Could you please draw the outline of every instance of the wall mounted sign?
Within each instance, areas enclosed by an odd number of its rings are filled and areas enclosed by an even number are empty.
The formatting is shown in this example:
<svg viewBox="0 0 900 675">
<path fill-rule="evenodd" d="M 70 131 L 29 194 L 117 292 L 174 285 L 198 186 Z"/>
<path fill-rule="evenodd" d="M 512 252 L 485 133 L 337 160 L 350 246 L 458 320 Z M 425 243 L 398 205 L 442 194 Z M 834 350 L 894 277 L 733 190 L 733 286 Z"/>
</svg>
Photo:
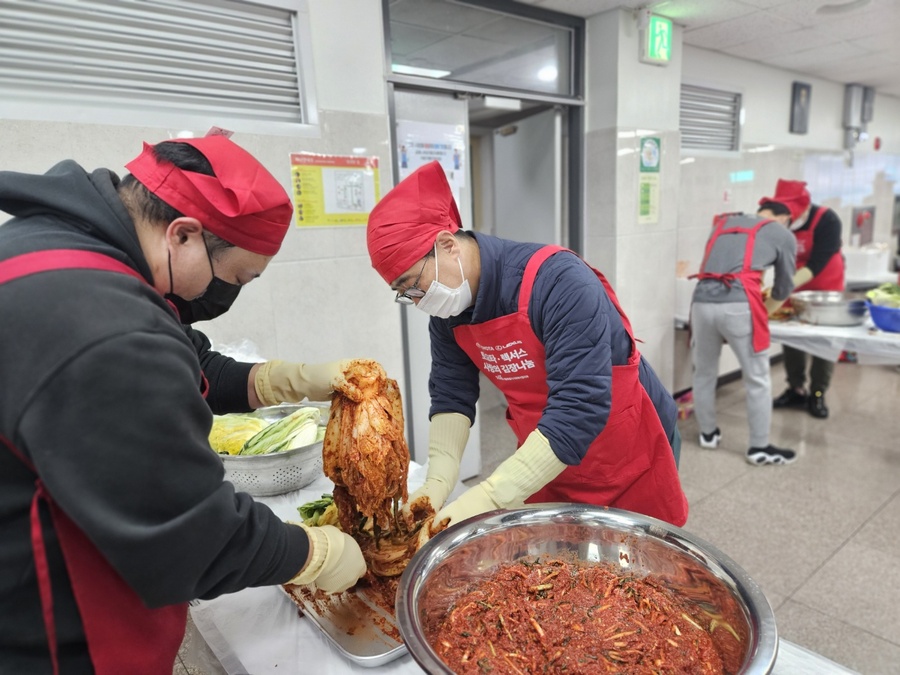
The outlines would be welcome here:
<svg viewBox="0 0 900 675">
<path fill-rule="evenodd" d="M 639 57 L 642 62 L 658 65 L 667 65 L 672 57 L 673 33 L 673 25 L 670 19 L 660 16 L 650 14 L 641 18 L 640 51 Z"/>
<path fill-rule="evenodd" d="M 808 131 L 808 126 L 810 107 L 811 85 L 809 84 L 796 81 L 792 83 L 792 89 L 790 123 L 790 132 L 797 134 L 806 134 Z"/>
<path fill-rule="evenodd" d="M 397 152 L 399 160 L 399 176 L 401 180 L 423 165 L 432 161 L 438 161 L 444 170 L 451 188 L 454 198 L 459 205 L 461 199 L 460 190 L 466 183 L 465 161 L 466 141 L 464 124 L 444 124 L 402 120 L 397 121 Z"/>
<path fill-rule="evenodd" d="M 292 191 L 295 210 L 295 225 L 300 226 L 321 226 L 366 225 L 369 213 L 380 198 L 378 157 L 327 155 L 300 152 L 290 154 Z"/>
<path fill-rule="evenodd" d="M 657 223 L 659 219 L 660 183 L 661 140 L 657 137 L 640 137 L 639 156 L 640 168 L 639 172 L 638 217 L 638 223 L 643 224 Z"/>
</svg>

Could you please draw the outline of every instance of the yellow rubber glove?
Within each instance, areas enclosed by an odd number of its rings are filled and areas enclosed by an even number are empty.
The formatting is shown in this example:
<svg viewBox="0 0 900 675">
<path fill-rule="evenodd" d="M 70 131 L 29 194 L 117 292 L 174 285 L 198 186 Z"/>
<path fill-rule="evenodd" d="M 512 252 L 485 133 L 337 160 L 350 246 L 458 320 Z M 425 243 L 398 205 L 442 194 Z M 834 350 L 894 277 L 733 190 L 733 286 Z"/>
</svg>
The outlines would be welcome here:
<svg viewBox="0 0 900 675">
<path fill-rule="evenodd" d="M 337 593 L 345 590 L 354 585 L 366 572 L 366 564 L 358 543 L 351 537 L 334 526 L 326 525 L 311 528 L 299 523 L 290 523 L 300 527 L 305 531 L 309 539 L 310 553 L 307 561 L 300 573 L 286 583 L 297 585 L 315 584 L 317 588 L 330 593 Z"/>
<path fill-rule="evenodd" d="M 767 312 L 770 317 L 784 304 L 785 300 L 778 300 L 773 298 L 771 296 L 764 298 L 764 305 Z"/>
<path fill-rule="evenodd" d="M 793 283 L 795 289 L 811 280 L 815 274 L 807 267 L 804 266 L 796 270 L 796 271 L 793 277 Z"/>
<path fill-rule="evenodd" d="M 438 413 L 431 418 L 429 432 L 428 468 L 424 484 L 411 495 L 403 508 L 404 515 L 412 518 L 412 512 L 425 507 L 425 501 L 430 502 L 432 508 L 436 511 L 441 509 L 458 481 L 461 459 L 469 436 L 471 424 L 468 417 L 459 413 Z"/>
<path fill-rule="evenodd" d="M 345 370 L 350 360 L 344 360 L 318 364 L 291 363 L 278 360 L 264 362 L 256 373 L 254 384 L 258 398 L 264 405 L 269 406 L 287 402 L 298 402 L 306 398 L 312 401 L 329 401 L 333 390 L 343 383 Z"/>
<path fill-rule="evenodd" d="M 568 466 L 557 458 L 546 437 L 536 428 L 515 453 L 499 465 L 488 478 L 468 490 L 438 513 L 434 520 L 435 525 L 449 519 L 448 527 L 476 515 L 499 508 L 514 508 L 523 505 L 525 500 L 559 475 Z"/>
</svg>

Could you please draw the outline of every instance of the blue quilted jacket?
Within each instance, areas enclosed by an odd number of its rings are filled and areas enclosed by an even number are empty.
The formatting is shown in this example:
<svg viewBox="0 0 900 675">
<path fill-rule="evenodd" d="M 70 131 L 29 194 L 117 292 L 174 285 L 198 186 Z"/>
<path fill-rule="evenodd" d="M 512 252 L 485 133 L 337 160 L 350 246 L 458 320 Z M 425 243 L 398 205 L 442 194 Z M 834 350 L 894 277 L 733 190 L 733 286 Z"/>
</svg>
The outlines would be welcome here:
<svg viewBox="0 0 900 675">
<path fill-rule="evenodd" d="M 595 273 L 575 254 L 561 251 L 545 262 L 538 271 L 528 312 L 532 328 L 544 346 L 548 384 L 548 403 L 538 426 L 562 462 L 571 465 L 579 464 L 589 446 L 605 427 L 611 406 L 612 366 L 627 364 L 632 346 L 620 317 Z M 474 306 L 457 317 L 430 320 L 432 367 L 429 383 L 431 398 L 430 415 L 447 412 L 462 413 L 474 421 L 476 402 L 479 396 L 479 370 L 455 341 L 452 330 L 456 325 L 481 323 L 516 312 L 521 281 L 527 261 L 542 244 L 520 243 L 473 232 L 480 250 L 481 278 Z M 640 357 L 640 380 L 653 403 L 668 437 L 672 441 L 676 423 L 677 409 L 673 399 L 645 359 Z"/>
</svg>

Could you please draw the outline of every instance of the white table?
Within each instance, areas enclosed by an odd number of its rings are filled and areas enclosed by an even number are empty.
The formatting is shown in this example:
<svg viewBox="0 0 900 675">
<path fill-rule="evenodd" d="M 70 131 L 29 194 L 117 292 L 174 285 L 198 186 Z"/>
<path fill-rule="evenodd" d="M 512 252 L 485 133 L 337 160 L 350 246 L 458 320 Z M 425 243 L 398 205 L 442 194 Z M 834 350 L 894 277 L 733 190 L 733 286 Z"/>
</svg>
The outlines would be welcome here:
<svg viewBox="0 0 900 675">
<path fill-rule="evenodd" d="M 870 365 L 900 365 L 900 333 L 886 332 L 876 328 L 868 317 L 863 325 L 846 327 L 817 325 L 804 323 L 796 319 L 784 321 L 770 321 L 769 326 L 772 340 L 830 361 L 837 362 L 843 351 L 855 352 L 859 363 Z"/>
<path fill-rule="evenodd" d="M 422 672 L 408 654 L 379 667 L 363 667 L 346 659 L 309 619 L 299 617 L 297 607 L 278 586 L 247 589 L 208 601 L 194 601 L 190 607 L 191 617 L 197 629 L 229 675 L 263 675 L 269 673 L 280 675 L 307 675 L 311 672 L 321 675 L 335 675 L 391 673 L 401 675 L 417 675 Z M 268 506 L 283 520 L 299 520 L 298 506 L 332 492 L 335 485 L 324 475 L 307 487 L 279 496 L 254 498 Z M 410 494 L 425 481 L 426 467 L 410 461 L 408 483 Z M 467 488 L 459 482 L 449 499 L 454 499 Z"/>
<path fill-rule="evenodd" d="M 321 675 L 355 675 L 389 673 L 393 675 L 420 675 L 421 669 L 408 654 L 381 666 L 364 667 L 346 659 L 309 619 L 298 616 L 297 607 L 278 586 L 247 589 L 211 600 L 191 602 L 190 613 L 196 628 L 229 675 L 307 675 L 311 672 Z M 854 673 L 813 652 L 782 639 L 773 675 L 846 675 Z M 280 496 L 258 498 L 284 520 L 298 519 L 297 506 L 331 492 L 333 484 L 324 476 L 306 488 Z M 424 482 L 426 468 L 411 461 L 408 485 L 411 492 Z M 451 495 L 451 500 L 466 489 L 460 482 Z"/>
</svg>

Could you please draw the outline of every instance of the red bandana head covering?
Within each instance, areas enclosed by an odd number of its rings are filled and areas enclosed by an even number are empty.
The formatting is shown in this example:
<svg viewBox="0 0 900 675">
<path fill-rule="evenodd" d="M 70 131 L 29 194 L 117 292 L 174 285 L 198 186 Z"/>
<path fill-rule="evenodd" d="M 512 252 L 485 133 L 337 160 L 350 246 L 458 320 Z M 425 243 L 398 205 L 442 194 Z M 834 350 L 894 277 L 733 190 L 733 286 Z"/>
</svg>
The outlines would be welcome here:
<svg viewBox="0 0 900 675">
<path fill-rule="evenodd" d="M 776 186 L 775 196 L 762 198 L 759 203 L 760 205 L 767 201 L 776 202 L 781 203 L 789 209 L 792 220 L 796 220 L 809 206 L 811 202 L 811 197 L 806 187 L 807 183 L 804 181 L 799 181 L 779 179 Z"/>
<path fill-rule="evenodd" d="M 291 222 L 293 206 L 283 187 L 254 157 L 224 136 L 219 135 L 192 139 L 172 139 L 165 143 L 185 143 L 195 148 L 210 162 L 215 177 L 181 169 L 170 162 L 158 160 L 151 145 L 145 143 L 141 154 L 125 166 L 144 187 L 164 202 L 186 216 L 195 218 L 208 230 L 224 240 L 241 248 L 261 255 L 272 256 L 278 251 Z"/>
<path fill-rule="evenodd" d="M 424 257 L 434 244 L 438 233 L 445 230 L 455 232 L 461 228 L 461 219 L 444 171 L 438 161 L 432 161 L 416 170 L 399 183 L 381 199 L 369 215 L 367 230 L 367 245 L 373 267 L 389 285 L 405 272 L 417 261 Z"/>
</svg>

